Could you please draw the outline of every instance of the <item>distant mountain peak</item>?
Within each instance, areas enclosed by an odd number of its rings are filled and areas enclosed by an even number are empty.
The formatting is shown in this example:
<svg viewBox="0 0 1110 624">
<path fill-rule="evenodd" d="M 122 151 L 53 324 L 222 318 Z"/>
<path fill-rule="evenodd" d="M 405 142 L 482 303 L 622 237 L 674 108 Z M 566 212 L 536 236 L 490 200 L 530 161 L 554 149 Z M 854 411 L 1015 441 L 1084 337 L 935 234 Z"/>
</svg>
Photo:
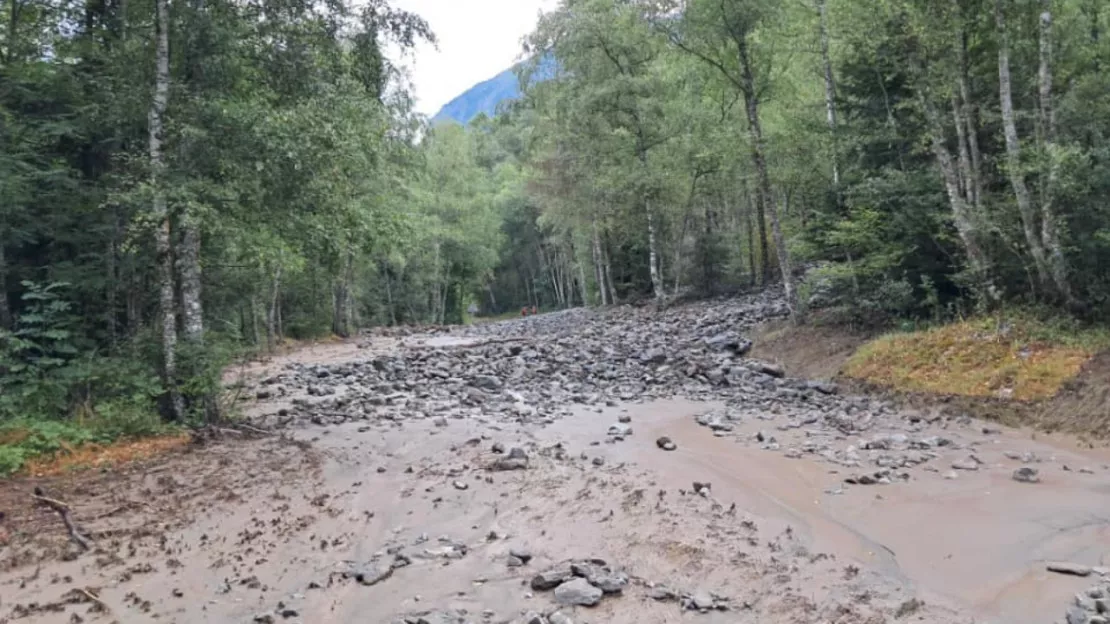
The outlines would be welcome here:
<svg viewBox="0 0 1110 624">
<path fill-rule="evenodd" d="M 475 85 L 443 106 L 432 119 L 433 123 L 453 121 L 465 126 L 482 113 L 491 118 L 495 117 L 503 103 L 518 100 L 522 95 L 516 70 L 519 65 L 515 65 L 496 76 Z M 554 76 L 555 64 L 551 57 L 546 57 L 531 79 L 535 81 L 546 80 Z"/>
</svg>

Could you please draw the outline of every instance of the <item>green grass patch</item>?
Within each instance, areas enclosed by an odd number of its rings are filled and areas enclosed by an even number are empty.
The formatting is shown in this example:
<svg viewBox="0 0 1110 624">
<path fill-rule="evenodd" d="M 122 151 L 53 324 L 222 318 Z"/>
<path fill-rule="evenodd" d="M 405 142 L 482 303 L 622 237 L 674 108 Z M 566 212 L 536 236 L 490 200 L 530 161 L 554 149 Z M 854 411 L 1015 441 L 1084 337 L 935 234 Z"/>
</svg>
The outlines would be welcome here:
<svg viewBox="0 0 1110 624">
<path fill-rule="evenodd" d="M 1110 332 L 1105 328 L 1084 327 L 1073 320 L 1039 316 L 1033 312 L 1019 311 L 995 316 L 968 320 L 906 333 L 889 334 L 865 344 L 849 359 L 843 371 L 846 376 L 901 390 L 966 396 L 1011 398 L 1026 401 L 1042 399 L 1055 395 L 1066 381 L 1075 377 L 1090 358 L 1100 351 L 1110 347 Z"/>
</svg>

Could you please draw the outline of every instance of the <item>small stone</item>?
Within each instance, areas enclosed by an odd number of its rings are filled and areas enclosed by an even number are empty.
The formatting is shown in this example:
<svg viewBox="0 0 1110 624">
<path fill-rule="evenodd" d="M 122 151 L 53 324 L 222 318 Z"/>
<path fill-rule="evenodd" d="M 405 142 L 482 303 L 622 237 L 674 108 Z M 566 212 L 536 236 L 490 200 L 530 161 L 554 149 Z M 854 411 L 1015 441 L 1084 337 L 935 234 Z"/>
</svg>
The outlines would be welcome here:
<svg viewBox="0 0 1110 624">
<path fill-rule="evenodd" d="M 951 465 L 953 469 L 969 471 L 977 471 L 979 468 L 979 463 L 972 458 L 954 461 Z"/>
<path fill-rule="evenodd" d="M 677 445 L 667 436 L 662 436 L 657 439 L 656 442 L 657 447 L 665 451 L 673 451 L 677 449 Z"/>
<path fill-rule="evenodd" d="M 394 569 L 392 565 L 381 563 L 375 563 L 363 567 L 355 571 L 353 575 L 356 581 L 367 586 L 371 586 L 387 579 L 392 575 Z"/>
<path fill-rule="evenodd" d="M 1013 472 L 1012 477 L 1015 481 L 1026 483 L 1037 483 L 1041 480 L 1038 475 L 1038 470 L 1027 466 L 1019 468 Z"/>
<path fill-rule="evenodd" d="M 618 418 L 618 422 L 620 423 L 624 423 L 626 424 L 631 422 L 631 416 L 627 414 L 621 414 Z"/>
<path fill-rule="evenodd" d="M 601 467 L 604 463 L 604 458 L 600 457 L 594 457 L 592 460 L 592 465 Z"/>
<path fill-rule="evenodd" d="M 514 556 L 510 556 L 507 561 L 507 566 L 511 568 L 520 567 L 524 566 L 524 561 L 519 558 Z"/>
<path fill-rule="evenodd" d="M 503 443 L 499 442 L 495 442 L 492 446 L 491 450 L 493 453 L 502 454 L 505 452 L 505 447 Z"/>
<path fill-rule="evenodd" d="M 524 563 L 528 563 L 533 557 L 532 551 L 524 548 L 512 548 L 509 555 L 518 559 Z"/>
<path fill-rule="evenodd" d="M 272 624 L 276 621 L 273 614 L 268 612 L 266 613 L 261 613 L 254 616 L 253 621 L 257 624 Z"/>
<path fill-rule="evenodd" d="M 611 436 L 620 436 L 624 437 L 632 435 L 633 432 L 632 427 L 624 423 L 612 424 L 608 429 L 607 434 Z"/>
<path fill-rule="evenodd" d="M 944 478 L 948 480 L 954 480 L 958 478 L 958 474 L 954 471 L 949 471 L 944 474 Z"/>
<path fill-rule="evenodd" d="M 434 425 L 437 427 L 448 427 L 448 422 L 446 418 L 441 416 L 442 417 L 437 417 L 434 421 Z"/>
<path fill-rule="evenodd" d="M 458 490 L 467 490 L 469 486 L 467 483 L 457 480 L 453 481 L 453 486 Z"/>
<path fill-rule="evenodd" d="M 712 596 L 707 591 L 699 590 L 692 595 L 690 599 L 690 606 L 694 609 L 701 611 L 709 610 L 714 608 L 716 603 Z"/>
<path fill-rule="evenodd" d="M 513 447 L 509 452 L 508 459 L 516 459 L 527 460 L 528 456 L 526 452 L 521 448 L 519 447 Z"/>
<path fill-rule="evenodd" d="M 547 570 L 538 574 L 532 578 L 530 584 L 531 588 L 538 591 L 554 589 L 567 580 L 572 578 L 573 574 L 569 566 L 565 565 L 560 567 Z"/>
<path fill-rule="evenodd" d="M 585 578 L 575 578 L 559 585 L 554 592 L 554 599 L 559 604 L 567 606 L 594 606 L 600 601 L 604 591 L 592 585 Z"/>
<path fill-rule="evenodd" d="M 548 620 L 546 619 L 540 614 L 532 611 L 526 613 L 522 619 L 514 621 L 523 624 L 548 624 Z"/>
<path fill-rule="evenodd" d="M 549 624 L 573 624 L 573 620 L 561 612 L 557 611 L 548 616 L 548 620 Z"/>
<path fill-rule="evenodd" d="M 652 588 L 648 595 L 651 599 L 663 602 L 676 600 L 678 596 L 674 591 L 662 585 Z"/>
<path fill-rule="evenodd" d="M 1045 568 L 1049 571 L 1058 573 L 1083 577 L 1089 576 L 1092 571 L 1089 566 L 1066 562 L 1048 562 Z"/>
<path fill-rule="evenodd" d="M 285 607 L 281 609 L 280 614 L 284 619 L 294 618 L 299 616 L 299 612 L 292 608 Z"/>
</svg>

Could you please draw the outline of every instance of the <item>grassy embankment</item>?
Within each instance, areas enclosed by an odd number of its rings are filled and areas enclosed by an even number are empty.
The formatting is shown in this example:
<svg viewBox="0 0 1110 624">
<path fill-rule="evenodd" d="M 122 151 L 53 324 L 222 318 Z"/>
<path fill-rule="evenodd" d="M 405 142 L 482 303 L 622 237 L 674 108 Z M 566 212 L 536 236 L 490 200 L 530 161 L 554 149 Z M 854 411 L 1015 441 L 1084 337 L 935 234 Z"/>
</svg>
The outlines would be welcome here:
<svg viewBox="0 0 1110 624">
<path fill-rule="evenodd" d="M 1083 326 L 1059 319 L 1046 319 L 1030 313 L 1013 313 L 1001 316 L 967 320 L 917 331 L 887 334 L 864 345 L 849 358 L 843 369 L 845 376 L 897 390 L 974 397 L 991 397 L 1024 401 L 1035 401 L 1052 397 L 1070 380 L 1076 377 L 1084 366 L 1095 354 L 1110 347 L 1110 330 Z"/>
</svg>

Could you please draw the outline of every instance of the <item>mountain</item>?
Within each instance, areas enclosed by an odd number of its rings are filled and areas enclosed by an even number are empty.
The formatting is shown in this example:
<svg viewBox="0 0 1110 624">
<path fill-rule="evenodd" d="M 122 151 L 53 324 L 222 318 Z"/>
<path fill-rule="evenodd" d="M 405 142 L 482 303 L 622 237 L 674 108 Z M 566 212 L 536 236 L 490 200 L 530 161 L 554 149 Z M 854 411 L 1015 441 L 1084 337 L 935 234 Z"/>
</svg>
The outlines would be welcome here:
<svg viewBox="0 0 1110 624">
<path fill-rule="evenodd" d="M 433 118 L 433 122 L 453 121 L 465 125 L 482 113 L 492 118 L 496 113 L 498 105 L 504 102 L 518 99 L 521 95 L 518 78 L 514 72 L 514 68 L 510 68 L 490 79 L 475 85 L 443 106 Z"/>
<path fill-rule="evenodd" d="M 497 114 L 499 106 L 504 102 L 515 100 L 522 97 L 518 78 L 515 72 L 518 66 L 514 66 L 491 78 L 472 87 L 443 106 L 432 119 L 433 123 L 452 121 L 465 125 L 482 113 L 492 118 Z M 547 56 L 542 60 L 538 69 L 531 78 L 535 82 L 551 79 L 555 74 L 556 64 L 553 57 Z"/>
</svg>

